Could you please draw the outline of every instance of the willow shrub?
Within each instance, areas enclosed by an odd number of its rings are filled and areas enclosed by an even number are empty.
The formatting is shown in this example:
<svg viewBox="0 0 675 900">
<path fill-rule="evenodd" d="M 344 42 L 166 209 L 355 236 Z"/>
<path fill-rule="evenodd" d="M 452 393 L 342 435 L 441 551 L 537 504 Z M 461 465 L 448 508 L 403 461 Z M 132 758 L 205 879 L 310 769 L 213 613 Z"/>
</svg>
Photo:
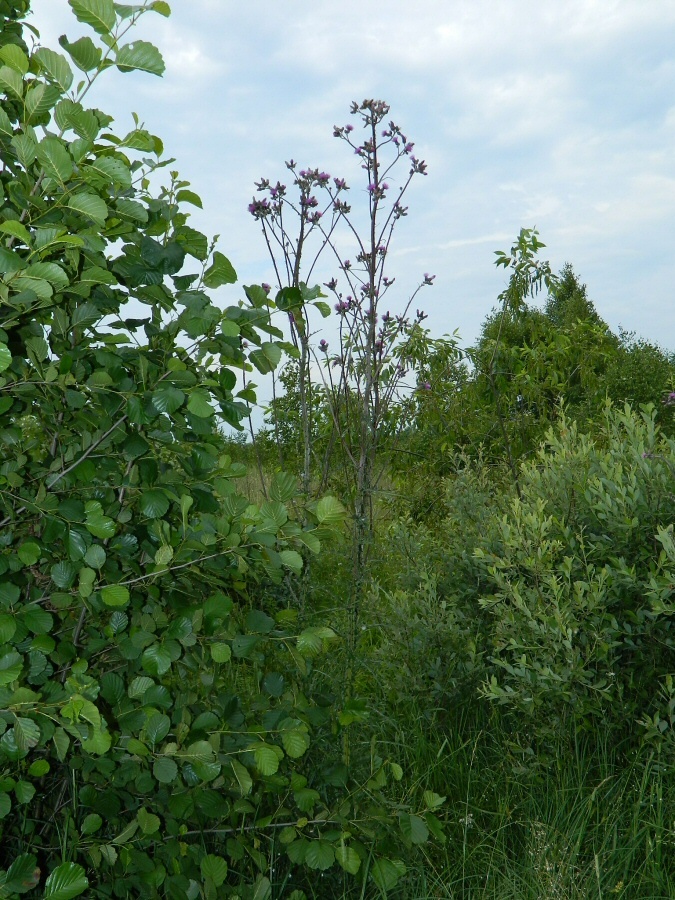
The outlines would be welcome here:
<svg viewBox="0 0 675 900">
<path fill-rule="evenodd" d="M 489 579 L 479 604 L 491 616 L 488 627 L 492 670 L 484 689 L 485 695 L 518 711 L 523 748 L 544 751 L 557 731 L 571 722 L 575 730 L 603 729 L 633 745 L 643 733 L 636 720 L 657 713 L 660 694 L 672 674 L 673 647 L 672 586 L 674 580 L 672 542 L 668 543 L 675 513 L 675 442 L 660 435 L 652 408 L 639 413 L 626 409 L 606 411 L 604 425 L 594 438 L 579 433 L 575 425 L 564 421 L 551 430 L 536 459 L 522 467 L 521 499 L 515 498 L 498 525 L 499 545 L 490 552 L 478 548 L 476 554 Z"/>
</svg>

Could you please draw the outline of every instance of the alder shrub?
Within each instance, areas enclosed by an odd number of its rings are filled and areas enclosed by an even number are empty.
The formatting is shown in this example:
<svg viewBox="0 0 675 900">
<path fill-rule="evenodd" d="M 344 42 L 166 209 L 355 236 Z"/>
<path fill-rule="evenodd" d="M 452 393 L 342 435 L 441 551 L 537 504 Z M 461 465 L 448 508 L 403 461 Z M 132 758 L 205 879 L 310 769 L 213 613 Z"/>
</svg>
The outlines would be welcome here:
<svg viewBox="0 0 675 900">
<path fill-rule="evenodd" d="M 208 291 L 237 281 L 231 262 L 189 223 L 186 205 L 201 206 L 199 198 L 162 157 L 162 142 L 138 124 L 119 137 L 109 116 L 84 102 L 104 69 L 161 75 L 165 65 L 157 48 L 145 41 L 127 41 L 128 30 L 146 13 L 170 14 L 163 0 L 128 6 L 105 0 L 68 0 L 77 20 L 92 31 L 76 40 L 60 39 L 63 52 L 25 43 L 28 3 L 0 3 L 0 305 L 0 897 L 32 893 L 55 900 L 77 897 L 267 898 L 279 885 L 300 900 L 301 868 L 355 875 L 361 892 L 391 888 L 406 869 L 396 851 L 427 839 L 426 807 L 390 809 L 382 790 L 388 778 L 401 779 L 399 766 L 374 756 L 366 790 L 349 789 L 339 760 L 307 761 L 314 735 L 333 725 L 331 698 L 315 698 L 308 684 L 315 658 L 336 641 L 335 632 L 320 624 L 297 632 L 295 610 L 252 602 L 270 584 L 300 573 L 303 551 L 318 552 L 344 514 L 332 497 L 320 498 L 296 520 L 286 504 L 297 496 L 296 478 L 277 471 L 263 505 L 254 505 L 236 489 L 245 467 L 231 462 L 220 429 L 224 422 L 237 428 L 256 398 L 250 386 L 237 391 L 237 370 L 267 372 L 281 360 L 284 336 L 271 322 L 263 288 L 244 287 L 245 298 L 221 310 Z M 166 187 L 154 189 L 162 172 L 168 175 Z"/>
</svg>

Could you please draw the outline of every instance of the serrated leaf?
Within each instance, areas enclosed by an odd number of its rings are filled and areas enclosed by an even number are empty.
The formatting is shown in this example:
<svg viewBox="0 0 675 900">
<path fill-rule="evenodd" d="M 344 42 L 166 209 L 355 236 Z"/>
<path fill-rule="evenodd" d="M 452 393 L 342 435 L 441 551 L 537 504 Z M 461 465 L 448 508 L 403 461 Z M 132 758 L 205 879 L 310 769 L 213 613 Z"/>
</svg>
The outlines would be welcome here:
<svg viewBox="0 0 675 900">
<path fill-rule="evenodd" d="M 92 27 L 98 34 L 109 35 L 116 24 L 116 17 L 113 0 L 68 0 L 70 6 L 79 21 Z"/>
<path fill-rule="evenodd" d="M 172 661 L 170 653 L 166 648 L 159 644 L 153 644 L 145 650 L 142 656 L 142 665 L 145 670 L 155 677 L 160 676 L 167 672 L 171 666 Z"/>
<path fill-rule="evenodd" d="M 44 170 L 47 176 L 63 184 L 73 175 L 73 165 L 72 160 L 62 141 L 58 137 L 47 136 L 37 146 L 36 153 L 38 161 Z"/>
<path fill-rule="evenodd" d="M 237 282 L 237 274 L 229 260 L 221 252 L 215 251 L 213 257 L 213 263 L 206 271 L 204 275 L 204 283 L 206 287 L 213 289 L 225 284 L 231 284 Z"/>
<path fill-rule="evenodd" d="M 0 372 L 5 371 L 11 364 L 12 359 L 10 349 L 5 345 L 0 343 Z"/>
<path fill-rule="evenodd" d="M 88 565 L 95 569 L 100 569 L 105 563 L 107 557 L 105 549 L 101 546 L 93 543 L 86 551 L 84 555 L 84 560 Z"/>
<path fill-rule="evenodd" d="M 288 731 L 282 731 L 281 736 L 282 744 L 287 755 L 292 758 L 301 758 L 310 746 L 310 739 L 307 732 L 299 729 Z"/>
<path fill-rule="evenodd" d="M 13 68 L 6 65 L 0 66 L 0 92 L 4 93 L 15 98 L 22 99 L 23 95 L 23 88 L 24 82 L 22 76 Z"/>
<path fill-rule="evenodd" d="M 29 62 L 28 58 L 22 49 L 17 44 L 9 43 L 0 48 L 0 62 L 8 65 L 14 69 L 23 76 L 29 71 Z"/>
<path fill-rule="evenodd" d="M 99 196 L 85 192 L 81 192 L 70 196 L 68 206 L 73 210 L 80 213 L 89 218 L 99 225 L 104 225 L 108 214 L 108 209 L 105 203 Z"/>
<path fill-rule="evenodd" d="M 226 663 L 230 661 L 232 655 L 230 646 L 225 643 L 219 642 L 217 643 L 211 644 L 210 648 L 211 656 L 214 662 L 219 663 Z"/>
<path fill-rule="evenodd" d="M 0 614 L 0 645 L 7 643 L 12 639 L 16 631 L 17 625 L 14 616 L 7 614 Z"/>
<path fill-rule="evenodd" d="M 185 202 L 189 203 L 201 209 L 203 208 L 202 199 L 194 192 L 187 189 L 180 189 L 175 196 L 178 203 Z"/>
<path fill-rule="evenodd" d="M 40 728 L 33 720 L 26 718 L 17 718 L 15 722 L 14 729 L 15 740 L 19 749 L 23 751 L 33 748 L 40 742 Z"/>
<path fill-rule="evenodd" d="M 156 780 L 162 784 L 167 784 L 171 783 L 176 779 L 178 772 L 178 767 L 174 760 L 168 757 L 162 757 L 154 761 L 153 768 L 153 774 Z"/>
<path fill-rule="evenodd" d="M 177 411 L 181 407 L 185 400 L 186 395 L 176 387 L 170 386 L 160 388 L 152 393 L 151 397 L 153 405 L 160 413 L 166 413 L 171 414 Z"/>
<path fill-rule="evenodd" d="M 140 808 L 137 814 L 137 819 L 142 832 L 145 834 L 154 834 L 160 829 L 161 821 L 158 816 L 150 812 L 144 808 Z"/>
<path fill-rule="evenodd" d="M 274 501 L 285 503 L 292 499 L 296 495 L 297 489 L 297 478 L 289 473 L 283 472 L 279 472 L 275 474 L 270 487 L 270 498 Z"/>
<path fill-rule="evenodd" d="M 78 864 L 67 862 L 58 866 L 48 877 L 45 886 L 43 900 L 70 900 L 84 892 L 88 888 L 89 884 L 83 868 Z"/>
<path fill-rule="evenodd" d="M 344 870 L 353 875 L 358 873 L 361 863 L 360 858 L 357 853 L 353 848 L 346 845 L 343 840 L 339 845 L 335 847 L 335 857 L 338 863 Z"/>
<path fill-rule="evenodd" d="M 77 67 L 85 73 L 97 68 L 101 61 L 102 56 L 102 52 L 89 37 L 83 37 L 72 43 L 71 44 L 64 35 L 59 38 L 60 45 L 66 50 Z"/>
<path fill-rule="evenodd" d="M 134 200 L 124 198 L 120 198 L 115 202 L 116 209 L 120 214 L 135 221 L 145 224 L 148 220 L 148 212 L 145 206 Z"/>
<path fill-rule="evenodd" d="M 109 607 L 122 607 L 128 605 L 130 598 L 130 593 L 126 586 L 118 584 L 104 586 L 101 590 L 101 598 L 104 604 Z"/>
<path fill-rule="evenodd" d="M 74 566 L 68 561 L 63 561 L 52 566 L 50 572 L 52 580 L 57 587 L 63 589 L 68 589 L 73 585 L 77 572 Z"/>
<path fill-rule="evenodd" d="M 279 765 L 279 758 L 276 751 L 271 747 L 264 745 L 259 745 L 253 750 L 256 767 L 262 776 L 268 776 L 274 775 L 278 771 Z"/>
<path fill-rule="evenodd" d="M 309 868 L 323 871 L 329 869 L 333 864 L 335 860 L 335 853 L 333 847 L 328 841 L 322 840 L 310 841 L 305 853 L 305 863 Z"/>
<path fill-rule="evenodd" d="M 0 821 L 7 816 L 11 810 L 12 806 L 12 802 L 11 799 L 7 793 L 0 793 Z"/>
<path fill-rule="evenodd" d="M 163 517 L 169 509 L 170 503 L 169 499 L 163 491 L 159 490 L 149 490 L 142 493 L 139 503 L 139 508 L 142 514 L 148 518 L 154 519 Z"/>
<path fill-rule="evenodd" d="M 429 832 L 425 821 L 421 817 L 410 814 L 401 814 L 399 817 L 399 825 L 402 833 L 412 844 L 423 844 L 428 840 Z"/>
<path fill-rule="evenodd" d="M 60 762 L 64 761 L 70 745 L 70 738 L 63 728 L 60 727 L 55 730 L 52 740 L 55 746 L 58 758 Z"/>
<path fill-rule="evenodd" d="M 300 575 L 303 567 L 303 562 L 302 558 L 298 552 L 293 550 L 282 550 L 279 554 L 282 564 L 293 571 L 295 575 Z"/>
<path fill-rule="evenodd" d="M 253 783 L 250 773 L 246 767 L 237 760 L 231 758 L 230 763 L 232 767 L 235 778 L 242 796 L 246 796 L 251 791 Z"/>
<path fill-rule="evenodd" d="M 36 887 L 40 879 L 40 869 L 37 865 L 37 858 L 32 854 L 25 853 L 16 857 L 7 871 L 0 889 L 4 896 L 14 893 L 24 894 L 30 891 Z M 7 795 L 0 795 L 0 802 L 2 797 Z M 3 814 L 0 810 L 0 819 Z"/>
<path fill-rule="evenodd" d="M 93 834 L 100 829 L 103 821 L 100 815 L 95 813 L 92 813 L 87 815 L 83 821 L 80 831 L 82 835 L 88 835 Z"/>
<path fill-rule="evenodd" d="M 168 716 L 160 713 L 155 713 L 147 720 L 144 730 L 147 738 L 151 744 L 158 744 L 166 737 L 169 732 L 171 725 L 171 721 Z"/>
<path fill-rule="evenodd" d="M 48 48 L 41 47 L 33 54 L 33 58 L 38 60 L 41 67 L 60 88 L 64 92 L 69 90 L 73 81 L 73 74 L 70 66 L 64 56 Z"/>
<path fill-rule="evenodd" d="M 209 395 L 204 391 L 200 390 L 196 390 L 191 393 L 188 401 L 187 408 L 191 413 L 199 418 L 206 418 L 211 416 L 215 413 L 209 402 Z"/>
<path fill-rule="evenodd" d="M 380 858 L 375 861 L 372 866 L 370 872 L 372 879 L 380 890 L 385 893 L 394 888 L 400 879 L 405 873 L 405 866 L 398 860 L 394 861 L 384 858 Z"/>
<path fill-rule="evenodd" d="M 429 790 L 424 792 L 423 797 L 425 806 L 429 809 L 436 809 L 443 805 L 447 798 Z"/>
<path fill-rule="evenodd" d="M 20 240 L 28 246 L 31 246 L 31 238 L 29 233 L 23 224 L 15 220 L 8 220 L 0 223 L 0 233 L 8 234 L 9 235 Z"/>
<path fill-rule="evenodd" d="M 318 501 L 316 508 L 316 512 L 317 518 L 320 524 L 328 526 L 334 526 L 344 521 L 346 515 L 346 511 L 342 504 L 335 497 L 327 496 Z"/>
<path fill-rule="evenodd" d="M 159 50 L 151 43 L 139 40 L 123 46 L 118 51 L 115 62 L 121 72 L 126 73 L 137 70 L 160 76 L 165 72 L 165 63 Z"/>
<path fill-rule="evenodd" d="M 213 854 L 209 854 L 202 859 L 200 863 L 200 869 L 203 878 L 207 878 L 211 880 L 217 888 L 223 884 L 227 876 L 228 868 L 227 862 L 221 857 Z"/>
<path fill-rule="evenodd" d="M 18 556 L 25 566 L 32 566 L 36 564 L 40 558 L 42 553 L 40 546 L 34 542 L 29 541 L 24 543 L 18 548 L 17 553 Z"/>
</svg>

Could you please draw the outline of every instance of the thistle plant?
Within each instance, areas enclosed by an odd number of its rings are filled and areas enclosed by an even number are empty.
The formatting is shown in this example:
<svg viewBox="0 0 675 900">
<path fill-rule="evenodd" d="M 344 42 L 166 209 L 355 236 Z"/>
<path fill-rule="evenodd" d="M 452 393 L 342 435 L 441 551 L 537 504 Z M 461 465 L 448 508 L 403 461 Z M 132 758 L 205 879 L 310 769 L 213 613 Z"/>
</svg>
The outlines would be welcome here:
<svg viewBox="0 0 675 900">
<path fill-rule="evenodd" d="M 344 178 L 333 177 L 320 169 L 300 169 L 293 159 L 285 164 L 293 179 L 292 188 L 262 178 L 248 210 L 260 223 L 274 269 L 278 289 L 273 306 L 287 313 L 294 353 L 298 362 L 299 425 L 303 434 L 303 487 L 307 495 L 325 485 L 332 457 L 339 448 L 349 484 L 352 518 L 351 647 L 355 644 L 360 598 L 367 569 L 373 529 L 373 499 L 381 478 L 383 439 L 393 440 L 403 426 L 401 399 L 411 386 L 407 379 L 414 363 L 414 349 L 424 331 L 420 326 L 426 315 L 419 309 L 412 313 L 418 290 L 433 283 L 434 275 L 425 274 L 397 315 L 385 307 L 396 279 L 390 275 L 386 265 L 396 225 L 409 211 L 402 201 L 414 177 L 426 174 L 426 164 L 414 154 L 414 145 L 395 122 L 388 120 L 389 106 L 379 99 L 352 103 L 351 111 L 358 125 L 335 126 L 333 135 L 350 147 L 359 160 L 366 182 L 365 228 L 358 228 L 363 211 L 352 208 L 350 189 Z M 334 352 L 324 337 L 315 345 L 311 311 L 315 306 L 325 318 L 331 311 L 320 288 L 307 288 L 325 254 L 333 259 L 334 273 L 323 283 L 337 315 L 338 345 Z M 327 409 L 332 431 L 321 456 L 313 442 L 313 417 L 318 404 Z M 350 246 L 349 257 L 344 250 L 345 242 Z"/>
</svg>

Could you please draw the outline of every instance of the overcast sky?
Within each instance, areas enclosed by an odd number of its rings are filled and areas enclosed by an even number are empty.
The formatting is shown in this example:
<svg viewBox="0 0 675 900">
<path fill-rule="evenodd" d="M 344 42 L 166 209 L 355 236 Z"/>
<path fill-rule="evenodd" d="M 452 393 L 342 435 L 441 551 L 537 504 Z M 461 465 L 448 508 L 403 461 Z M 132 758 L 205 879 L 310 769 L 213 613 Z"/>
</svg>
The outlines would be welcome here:
<svg viewBox="0 0 675 900">
<path fill-rule="evenodd" d="M 258 227 L 247 211 L 258 178 L 289 180 L 283 162 L 290 158 L 347 178 L 354 206 L 367 195 L 359 192 L 359 160 L 331 134 L 334 125 L 348 122 L 350 101 L 373 97 L 388 101 L 392 117 L 415 143 L 416 154 L 428 162 L 429 175 L 413 182 L 408 199 L 410 211 L 393 242 L 390 272 L 401 291 L 389 295 L 393 308 L 427 271 L 438 276 L 420 299 L 434 334 L 460 331 L 463 343 L 471 343 L 504 284 L 504 273 L 494 268 L 494 250 L 507 249 L 521 227 L 537 226 L 554 269 L 571 262 L 604 319 L 675 350 L 675 0 L 387 0 L 255 0 L 172 0 L 173 17 L 147 16 L 135 35 L 156 43 L 168 67 L 164 79 L 141 74 L 105 73 L 91 103 L 116 116 L 119 131 L 131 126 L 132 109 L 163 140 L 178 169 L 204 199 L 204 212 L 196 211 L 191 224 L 210 234 L 221 233 L 220 249 L 231 259 L 243 283 L 274 281 Z M 88 31 L 76 22 L 65 0 L 33 0 L 33 24 L 41 31 L 44 44 L 54 47 L 61 32 L 73 38 Z M 329 268 L 317 273 L 322 282 L 333 274 Z"/>
</svg>

